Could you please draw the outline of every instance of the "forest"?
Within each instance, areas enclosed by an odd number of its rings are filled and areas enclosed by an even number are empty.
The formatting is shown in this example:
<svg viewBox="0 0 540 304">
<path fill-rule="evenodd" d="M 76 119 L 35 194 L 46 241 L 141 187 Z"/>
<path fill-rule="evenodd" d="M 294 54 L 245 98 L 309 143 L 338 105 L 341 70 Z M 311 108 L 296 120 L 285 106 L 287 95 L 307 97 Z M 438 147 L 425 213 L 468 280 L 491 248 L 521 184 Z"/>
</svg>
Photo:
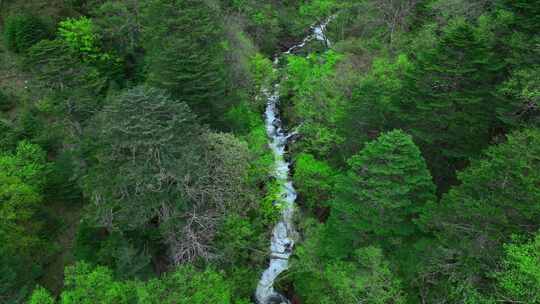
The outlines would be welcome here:
<svg viewBox="0 0 540 304">
<path fill-rule="evenodd" d="M 0 303 L 13 304 L 417 304 L 540 304 L 540 0 L 0 0 Z M 265 279 L 277 263 L 283 267 L 270 281 Z M 260 295 L 265 287 L 270 297 Z"/>
</svg>

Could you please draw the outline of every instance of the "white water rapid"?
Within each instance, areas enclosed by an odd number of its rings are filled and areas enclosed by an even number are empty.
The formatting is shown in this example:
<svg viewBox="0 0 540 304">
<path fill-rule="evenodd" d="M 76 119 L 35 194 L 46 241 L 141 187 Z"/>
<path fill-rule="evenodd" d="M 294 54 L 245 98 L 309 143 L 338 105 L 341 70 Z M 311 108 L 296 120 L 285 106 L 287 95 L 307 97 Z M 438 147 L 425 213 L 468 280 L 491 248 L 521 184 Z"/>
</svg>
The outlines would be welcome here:
<svg viewBox="0 0 540 304">
<path fill-rule="evenodd" d="M 284 296 L 274 290 L 274 282 L 280 274 L 288 269 L 289 259 L 292 253 L 296 231 L 293 225 L 293 216 L 295 209 L 295 202 L 297 194 L 289 176 L 290 164 L 285 158 L 286 148 L 289 138 L 295 134 L 284 131 L 279 116 L 279 84 L 276 83 L 270 91 L 266 90 L 263 92 L 267 97 L 267 105 L 265 113 L 265 123 L 270 147 L 273 152 L 275 161 L 275 168 L 273 174 L 281 186 L 281 194 L 282 200 L 275 203 L 280 204 L 281 214 L 281 219 L 273 229 L 270 250 L 270 265 L 263 273 L 257 287 L 255 295 L 256 299 L 259 304 L 286 304 L 291 303 Z M 311 33 L 300 43 L 289 48 L 284 54 L 290 54 L 295 50 L 302 48 L 311 40 L 319 40 L 325 43 L 326 47 L 330 44 L 325 34 L 326 25 L 331 21 L 332 17 L 324 22 L 311 27 Z M 280 54 L 275 57 L 274 64 L 276 69 L 282 54 Z"/>
</svg>

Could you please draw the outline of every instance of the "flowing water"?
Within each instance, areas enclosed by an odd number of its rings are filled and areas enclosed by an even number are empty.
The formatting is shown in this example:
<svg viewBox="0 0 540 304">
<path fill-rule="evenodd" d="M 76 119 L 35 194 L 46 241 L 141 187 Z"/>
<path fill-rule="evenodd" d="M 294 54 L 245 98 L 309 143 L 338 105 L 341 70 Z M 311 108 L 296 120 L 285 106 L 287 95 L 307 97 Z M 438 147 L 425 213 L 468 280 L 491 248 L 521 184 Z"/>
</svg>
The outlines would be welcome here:
<svg viewBox="0 0 540 304">
<path fill-rule="evenodd" d="M 270 250 L 270 265 L 263 273 L 257 287 L 255 296 L 258 304 L 269 304 L 290 303 L 284 296 L 274 290 L 274 283 L 278 276 L 288 269 L 288 264 L 294 245 L 294 240 L 297 233 L 293 225 L 293 217 L 295 209 L 295 202 L 297 194 L 289 176 L 290 164 L 285 158 L 286 148 L 288 141 L 294 134 L 286 132 L 283 128 L 282 123 L 279 117 L 279 85 L 277 82 L 270 91 L 266 89 L 263 93 L 267 96 L 267 105 L 265 113 L 265 122 L 267 134 L 269 138 L 269 145 L 274 155 L 275 161 L 274 176 L 281 186 L 281 195 L 282 199 L 276 203 L 280 204 L 281 216 L 280 220 L 273 229 Z M 327 47 L 330 43 L 325 35 L 325 28 L 332 18 L 328 18 L 325 22 L 311 27 L 311 33 L 300 43 L 291 47 L 285 52 L 276 56 L 274 62 L 275 68 L 278 68 L 279 60 L 282 55 L 290 54 L 294 51 L 303 48 L 310 40 L 318 40 L 324 42 Z"/>
</svg>

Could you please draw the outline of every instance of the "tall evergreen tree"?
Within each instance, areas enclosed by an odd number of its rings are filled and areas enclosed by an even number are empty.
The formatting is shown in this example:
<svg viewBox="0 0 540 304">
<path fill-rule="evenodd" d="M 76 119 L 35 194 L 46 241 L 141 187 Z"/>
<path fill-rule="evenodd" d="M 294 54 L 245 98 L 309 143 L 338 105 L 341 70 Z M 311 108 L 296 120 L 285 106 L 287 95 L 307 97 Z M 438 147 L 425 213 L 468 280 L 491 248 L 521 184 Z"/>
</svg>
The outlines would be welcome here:
<svg viewBox="0 0 540 304">
<path fill-rule="evenodd" d="M 148 82 L 153 85 L 168 90 L 174 97 L 185 101 L 200 117 L 209 122 L 218 118 L 225 109 L 225 92 L 224 51 L 218 14 L 206 1 L 188 0 L 151 0 L 144 12 L 143 40 L 147 55 Z"/>
<path fill-rule="evenodd" d="M 501 6 L 508 9 L 516 14 L 518 19 L 518 27 L 530 33 L 536 33 L 540 27 L 540 1 L 536 0 L 499 0 L 497 3 Z"/>
<path fill-rule="evenodd" d="M 162 90 L 143 87 L 136 87 L 115 98 L 95 120 L 95 139 L 96 159 L 86 178 L 86 193 L 93 199 L 89 209 L 89 216 L 95 225 L 123 232 L 144 230 L 147 226 L 157 224 L 163 242 L 169 246 L 170 256 L 174 264 L 212 256 L 210 244 L 224 215 L 230 213 L 245 214 L 250 208 L 254 192 L 247 187 L 247 175 L 251 156 L 246 144 L 231 135 L 213 134 L 199 124 L 196 117 L 185 103 L 172 99 Z"/>
<path fill-rule="evenodd" d="M 396 116 L 401 120 L 402 127 L 411 133 L 423 150 L 429 163 L 437 174 L 438 181 L 442 182 L 458 167 L 463 166 L 463 161 L 472 156 L 476 155 L 487 146 L 490 140 L 491 128 L 495 126 L 497 117 L 495 109 L 498 101 L 495 97 L 493 87 L 500 79 L 502 64 L 499 58 L 495 58 L 483 38 L 473 26 L 461 19 L 455 19 L 445 28 L 435 47 L 421 50 L 414 54 L 416 58 L 415 70 L 406 76 L 407 79 L 402 98 L 398 104 Z"/>
<path fill-rule="evenodd" d="M 488 274 L 494 269 L 502 254 L 502 245 L 510 240 L 511 235 L 526 232 L 534 233 L 540 226 L 540 189 L 538 185 L 540 181 L 540 131 L 533 129 L 512 134 L 505 143 L 493 147 L 488 150 L 484 159 L 474 161 L 471 166 L 458 175 L 461 185 L 452 189 L 443 197 L 440 205 L 432 205 L 423 213 L 422 220 L 427 228 L 435 232 L 441 244 L 425 270 L 426 278 L 435 278 L 436 286 L 425 285 L 426 289 L 431 289 L 439 297 L 451 297 L 448 293 L 459 284 L 469 284 L 478 288 L 486 288 L 485 283 L 490 280 Z M 455 300 L 462 300 L 461 294 L 455 295 Z"/>
<path fill-rule="evenodd" d="M 398 129 L 381 135 L 378 139 L 367 144 L 363 150 L 349 160 L 350 169 L 345 177 L 336 184 L 336 196 L 331 205 L 332 211 L 329 221 L 329 234 L 336 237 L 330 237 L 344 243 L 334 247 L 339 250 L 351 250 L 363 242 L 383 240 L 387 243 L 392 238 L 397 239 L 410 236 L 419 231 L 413 221 L 418 215 L 421 207 L 426 203 L 435 199 L 435 187 L 429 172 L 417 146 L 413 142 L 411 137 Z"/>
<path fill-rule="evenodd" d="M 12 51 L 18 53 L 22 53 L 41 40 L 49 37 L 50 35 L 48 28 L 41 19 L 35 16 L 25 14 L 27 15 L 13 15 L 6 18 L 4 26 L 4 35 L 6 46 Z"/>
<path fill-rule="evenodd" d="M 172 99 L 161 90 L 142 87 L 136 87 L 116 97 L 95 120 L 95 132 L 96 158 L 86 178 L 85 186 L 87 195 L 92 198 L 92 203 L 88 207 L 88 215 L 94 224 L 111 230 L 130 231 L 139 229 L 156 219 L 161 225 L 171 220 L 170 215 L 191 210 L 192 206 L 187 193 L 183 192 L 184 187 L 193 183 L 201 166 L 202 145 L 201 140 L 203 129 L 199 126 L 195 116 L 186 104 Z"/>
</svg>

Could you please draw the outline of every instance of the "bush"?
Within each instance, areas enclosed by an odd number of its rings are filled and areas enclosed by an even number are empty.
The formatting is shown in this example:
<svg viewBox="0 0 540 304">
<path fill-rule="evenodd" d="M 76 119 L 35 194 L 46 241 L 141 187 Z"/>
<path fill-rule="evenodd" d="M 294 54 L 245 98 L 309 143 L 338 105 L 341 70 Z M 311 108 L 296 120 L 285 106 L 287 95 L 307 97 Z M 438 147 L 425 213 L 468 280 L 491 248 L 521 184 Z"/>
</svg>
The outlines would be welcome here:
<svg viewBox="0 0 540 304">
<path fill-rule="evenodd" d="M 69 18 L 59 23 L 59 35 L 63 41 L 65 41 L 70 48 L 82 56 L 85 61 L 94 61 L 98 60 L 100 56 L 106 56 L 101 53 L 99 46 L 99 36 L 97 35 L 95 27 L 91 19 L 85 17 L 81 17 L 77 19 Z"/>
<path fill-rule="evenodd" d="M 0 111 L 8 111 L 13 108 L 13 104 L 14 105 L 12 96 L 0 90 Z"/>
<path fill-rule="evenodd" d="M 15 148 L 16 145 L 17 135 L 11 123 L 8 121 L 0 118 L 0 152 L 4 151 L 8 151 Z"/>
<path fill-rule="evenodd" d="M 7 18 L 4 25 L 5 42 L 8 49 L 16 53 L 21 53 L 25 51 L 33 45 L 42 40 L 49 37 L 50 33 L 45 23 L 38 18 L 30 15 L 12 15 Z"/>
</svg>

